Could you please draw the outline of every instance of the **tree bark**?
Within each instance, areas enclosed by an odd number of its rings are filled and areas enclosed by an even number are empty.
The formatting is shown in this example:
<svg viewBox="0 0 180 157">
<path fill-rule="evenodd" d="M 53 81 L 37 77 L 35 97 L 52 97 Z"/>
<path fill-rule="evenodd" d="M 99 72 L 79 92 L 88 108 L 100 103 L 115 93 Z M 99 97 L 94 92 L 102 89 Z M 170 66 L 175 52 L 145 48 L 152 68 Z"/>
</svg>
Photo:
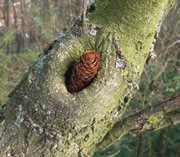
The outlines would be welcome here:
<svg viewBox="0 0 180 157">
<path fill-rule="evenodd" d="M 4 8 L 5 22 L 7 28 L 10 29 L 11 29 L 12 25 L 12 23 L 11 18 L 12 20 L 11 13 L 11 0 L 7 0 L 6 2 L 5 0 L 4 6 L 5 10 Z M 11 54 L 12 52 L 12 46 L 11 41 L 7 41 L 7 46 L 6 44 L 7 49 L 7 51 L 6 49 L 7 54 Z"/>
<path fill-rule="evenodd" d="M 153 108 L 147 108 L 146 112 L 140 112 L 129 118 L 125 119 L 121 118 L 132 96 L 133 92 L 137 90 L 142 71 L 155 37 L 158 33 L 163 20 L 174 3 L 174 0 L 160 0 L 156 1 L 152 0 L 99 0 L 97 4 L 93 4 L 86 10 L 88 11 L 85 28 L 82 28 L 82 19 L 77 19 L 74 25 L 57 36 L 54 41 L 44 52 L 30 68 L 16 88 L 9 95 L 10 99 L 5 106 L 1 114 L 0 139 L 0 153 L 2 157 L 7 156 L 45 157 L 54 156 L 64 157 L 91 156 L 95 152 L 105 147 L 130 131 L 146 130 L 148 124 L 157 130 L 173 123 L 165 124 L 161 122 L 166 118 L 161 115 L 165 108 L 161 106 L 155 111 L 156 115 L 151 112 Z M 65 79 L 68 79 L 65 75 L 70 65 L 78 59 L 86 50 L 96 50 L 101 56 L 100 65 L 97 76 L 89 86 L 78 93 L 72 94 L 67 91 L 65 84 Z M 179 105 L 171 103 L 171 105 L 167 105 L 166 110 L 167 115 L 173 105 L 173 111 L 178 111 Z M 178 112 L 171 112 L 170 119 Z M 143 119 L 140 123 L 138 117 Z"/>
</svg>

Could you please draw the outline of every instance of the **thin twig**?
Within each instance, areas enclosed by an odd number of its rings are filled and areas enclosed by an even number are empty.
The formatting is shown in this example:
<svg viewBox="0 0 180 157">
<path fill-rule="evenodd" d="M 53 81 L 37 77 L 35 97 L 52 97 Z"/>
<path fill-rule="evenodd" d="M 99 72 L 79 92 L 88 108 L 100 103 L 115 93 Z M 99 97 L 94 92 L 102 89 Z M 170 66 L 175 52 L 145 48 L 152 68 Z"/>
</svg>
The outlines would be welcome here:
<svg viewBox="0 0 180 157">
<path fill-rule="evenodd" d="M 82 26 L 83 32 L 84 32 L 86 25 L 85 19 L 86 17 L 87 1 L 88 0 L 83 0 L 82 3 Z"/>
</svg>

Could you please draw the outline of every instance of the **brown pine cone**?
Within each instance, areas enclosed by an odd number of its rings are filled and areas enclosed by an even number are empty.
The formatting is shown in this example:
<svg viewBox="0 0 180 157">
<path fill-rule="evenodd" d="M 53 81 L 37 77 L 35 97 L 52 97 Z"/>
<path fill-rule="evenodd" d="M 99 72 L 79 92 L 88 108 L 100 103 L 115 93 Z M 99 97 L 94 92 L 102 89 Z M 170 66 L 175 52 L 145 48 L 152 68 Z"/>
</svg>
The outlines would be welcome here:
<svg viewBox="0 0 180 157">
<path fill-rule="evenodd" d="M 100 55 L 96 52 L 93 50 L 87 50 L 89 51 L 85 51 L 83 54 L 74 65 L 72 71 L 71 75 L 70 76 L 67 81 L 67 90 L 71 93 L 73 93 L 78 92 L 87 87 L 93 80 L 93 79 L 97 73 L 98 67 L 99 69 L 100 61 Z"/>
</svg>

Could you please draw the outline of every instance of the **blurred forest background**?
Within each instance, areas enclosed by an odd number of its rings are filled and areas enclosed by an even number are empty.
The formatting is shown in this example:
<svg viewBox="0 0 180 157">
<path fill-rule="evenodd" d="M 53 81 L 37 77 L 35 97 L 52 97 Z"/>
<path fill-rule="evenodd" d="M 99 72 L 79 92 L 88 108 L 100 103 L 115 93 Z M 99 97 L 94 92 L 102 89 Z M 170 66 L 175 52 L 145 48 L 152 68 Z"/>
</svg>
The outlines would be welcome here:
<svg viewBox="0 0 180 157">
<path fill-rule="evenodd" d="M 39 55 L 53 40 L 57 34 L 67 27 L 71 25 L 76 18 L 80 14 L 82 7 L 82 0 L 0 0 L 0 108 L 8 99 L 8 95 L 14 88 L 21 79 L 24 72 L 28 70 L 28 67 L 32 65 Z M 153 57 L 145 67 L 139 87 L 140 87 L 132 99 L 125 115 L 131 114 L 149 105 L 155 105 L 160 102 L 180 95 L 180 1 L 178 0 L 164 22 L 155 45 Z M 114 144 L 102 152 L 95 153 L 93 157 L 131 157 L 180 157 L 180 126 L 179 124 L 156 131 L 150 132 L 128 134 L 120 141 L 115 142 Z"/>
</svg>

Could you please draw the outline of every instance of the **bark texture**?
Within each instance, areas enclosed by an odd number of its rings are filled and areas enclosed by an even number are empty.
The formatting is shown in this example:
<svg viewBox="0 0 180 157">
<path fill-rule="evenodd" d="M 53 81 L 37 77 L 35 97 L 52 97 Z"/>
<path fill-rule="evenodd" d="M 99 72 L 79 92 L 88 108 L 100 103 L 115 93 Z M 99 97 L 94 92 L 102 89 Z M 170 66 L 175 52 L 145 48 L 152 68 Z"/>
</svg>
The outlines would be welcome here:
<svg viewBox="0 0 180 157">
<path fill-rule="evenodd" d="M 115 138 L 119 138 L 132 129 L 127 121 L 121 121 L 122 116 L 134 91 L 138 89 L 138 83 L 145 63 L 154 38 L 158 33 L 163 20 L 175 1 L 173 0 L 100 0 L 96 3 L 89 6 L 86 24 L 83 23 L 81 19 L 77 19 L 74 25 L 58 35 L 52 43 L 39 57 L 34 64 L 24 76 L 21 82 L 9 96 L 10 97 L 1 114 L 0 135 L 0 153 L 2 157 L 8 156 L 45 157 L 51 157 L 56 156 L 61 157 L 92 156 L 93 153 L 113 142 Z M 87 50 L 94 50 L 100 54 L 100 67 L 96 77 L 88 87 L 77 93 L 72 94 L 67 91 L 65 84 L 66 74 L 67 69 Z M 152 124 L 158 121 L 152 119 L 151 114 L 147 114 L 150 118 Z M 164 127 L 164 125 L 159 125 L 156 129 Z M 117 131 L 117 136 L 110 137 Z M 123 128 L 122 132 L 116 130 Z M 178 108 L 178 104 L 173 107 Z M 132 128 L 134 123 L 131 123 Z"/>
</svg>

